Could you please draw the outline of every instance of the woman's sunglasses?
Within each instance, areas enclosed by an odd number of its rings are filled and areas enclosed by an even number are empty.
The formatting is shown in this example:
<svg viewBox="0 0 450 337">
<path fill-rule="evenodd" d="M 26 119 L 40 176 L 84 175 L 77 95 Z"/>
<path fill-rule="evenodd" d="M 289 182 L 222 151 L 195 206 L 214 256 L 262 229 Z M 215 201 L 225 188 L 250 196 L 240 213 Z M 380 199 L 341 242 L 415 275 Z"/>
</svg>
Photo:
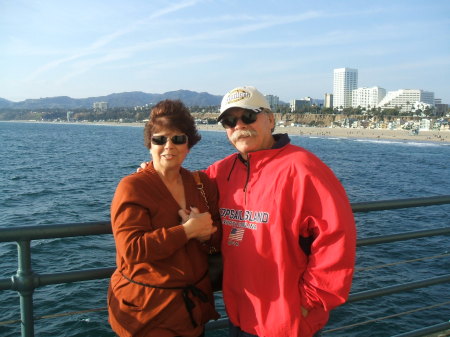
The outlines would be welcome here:
<svg viewBox="0 0 450 337">
<path fill-rule="evenodd" d="M 245 110 L 242 115 L 238 117 L 231 115 L 226 115 L 221 119 L 221 123 L 224 128 L 234 128 L 239 120 L 243 120 L 241 121 L 246 124 L 251 124 L 255 122 L 257 118 L 257 115 L 261 112 L 256 112 L 252 110 Z"/>
<path fill-rule="evenodd" d="M 177 135 L 170 137 L 170 138 L 173 144 L 179 145 L 186 144 L 188 139 L 189 138 L 185 135 Z M 167 143 L 169 137 L 165 136 L 152 136 L 151 140 L 152 144 L 157 145 L 163 145 Z"/>
</svg>

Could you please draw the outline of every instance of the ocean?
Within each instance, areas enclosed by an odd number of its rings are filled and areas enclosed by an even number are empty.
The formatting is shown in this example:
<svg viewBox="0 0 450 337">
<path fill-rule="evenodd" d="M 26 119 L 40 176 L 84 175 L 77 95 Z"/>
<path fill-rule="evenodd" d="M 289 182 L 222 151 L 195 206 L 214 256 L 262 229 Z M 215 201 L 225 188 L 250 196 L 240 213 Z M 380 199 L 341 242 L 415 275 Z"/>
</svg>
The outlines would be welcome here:
<svg viewBox="0 0 450 337">
<path fill-rule="evenodd" d="M 141 162 L 149 160 L 149 154 L 143 143 L 143 127 L 115 126 L 84 124 L 0 122 L 0 227 L 6 227 L 71 223 L 109 220 L 109 206 L 116 186 L 121 178 L 135 171 Z M 450 194 L 450 144 L 444 143 L 292 136 L 292 142 L 313 152 L 331 167 L 346 189 L 351 202 L 357 202 L 432 196 Z M 422 289 L 345 305 L 333 311 L 326 330 L 332 330 L 325 336 L 389 336 L 448 321 L 450 314 L 450 304 L 421 311 L 415 310 L 450 301 L 449 285 L 443 284 Z M 358 248 L 357 264 L 352 293 L 446 274 L 450 271 L 449 237 L 436 237 L 396 243 Z M 100 267 L 113 267 L 115 262 L 114 242 L 111 235 L 41 240 L 32 242 L 32 262 L 34 273 L 62 272 Z M 359 238 L 449 226 L 450 205 L 355 214 Z M 108 279 L 41 287 L 34 292 L 35 316 L 41 316 L 106 307 L 106 294 Z M 35 322 L 35 336 L 114 336 L 107 322 L 107 311 L 99 311 L 48 319 L 40 319 Z M 184 166 L 189 169 L 200 169 L 234 151 L 223 132 L 201 131 L 202 139 L 190 152 Z M 0 243 L 0 279 L 9 278 L 16 273 L 17 265 L 16 243 Z M 3 290 L 0 294 L 0 322 L 20 318 L 18 293 Z M 20 323 L 5 325 L 0 324 L 0 336 L 20 336 Z M 417 259 L 430 256 L 442 257 L 372 269 L 372 267 L 404 260 Z M 208 332 L 206 336 L 227 336 L 222 332 Z M 406 311 L 414 312 L 403 317 L 396 314 Z M 219 293 L 217 300 L 218 308 L 223 311 Z M 343 330 L 333 330 L 344 325 L 354 326 Z M 365 321 L 373 321 L 369 324 L 358 325 Z M 375 318 L 393 316 L 382 320 Z"/>
</svg>

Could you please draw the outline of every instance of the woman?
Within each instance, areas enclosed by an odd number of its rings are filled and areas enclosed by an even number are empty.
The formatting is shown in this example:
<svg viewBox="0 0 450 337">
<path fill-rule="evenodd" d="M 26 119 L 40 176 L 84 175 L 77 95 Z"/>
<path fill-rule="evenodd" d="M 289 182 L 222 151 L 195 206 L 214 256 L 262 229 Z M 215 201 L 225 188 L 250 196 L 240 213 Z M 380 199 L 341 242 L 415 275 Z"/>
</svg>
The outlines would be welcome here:
<svg viewBox="0 0 450 337">
<path fill-rule="evenodd" d="M 193 174 L 181 166 L 189 151 L 201 138 L 197 131 L 191 114 L 181 101 L 166 100 L 158 103 L 152 110 L 144 131 L 145 146 L 150 149 L 152 160 L 144 170 L 126 177 L 118 185 L 111 206 L 111 220 L 116 246 L 116 270 L 112 276 L 108 293 L 109 322 L 116 333 L 121 336 L 196 337 L 204 335 L 204 324 L 211 319 L 216 319 L 220 316 L 215 311 L 207 260 L 209 250 L 220 246 L 220 231 L 216 231 L 220 223 L 217 205 L 217 189 L 204 173 L 200 172 L 201 182 L 197 182 Z"/>
</svg>

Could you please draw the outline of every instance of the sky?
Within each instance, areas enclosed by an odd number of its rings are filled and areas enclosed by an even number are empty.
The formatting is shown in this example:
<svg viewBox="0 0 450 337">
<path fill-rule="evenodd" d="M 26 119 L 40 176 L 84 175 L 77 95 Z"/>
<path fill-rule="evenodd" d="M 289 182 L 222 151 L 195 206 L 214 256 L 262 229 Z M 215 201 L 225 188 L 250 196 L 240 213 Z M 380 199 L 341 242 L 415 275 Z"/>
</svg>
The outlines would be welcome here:
<svg viewBox="0 0 450 337">
<path fill-rule="evenodd" d="M 450 0 L 381 0 L 373 1 L 317 0 L 313 1 L 295 0 L 151 0 L 79 0 L 75 1 L 47 0 L 0 0 L 0 98 L 16 102 L 28 99 L 61 96 L 76 98 L 96 97 L 122 92 L 140 91 L 148 93 L 161 93 L 182 89 L 221 95 L 238 86 L 253 85 L 264 94 L 276 95 L 284 102 L 305 97 L 323 99 L 325 93 L 332 93 L 333 68 L 358 68 L 358 87 L 380 86 L 388 91 L 403 89 L 420 89 L 433 92 L 446 103 L 450 103 Z"/>
</svg>

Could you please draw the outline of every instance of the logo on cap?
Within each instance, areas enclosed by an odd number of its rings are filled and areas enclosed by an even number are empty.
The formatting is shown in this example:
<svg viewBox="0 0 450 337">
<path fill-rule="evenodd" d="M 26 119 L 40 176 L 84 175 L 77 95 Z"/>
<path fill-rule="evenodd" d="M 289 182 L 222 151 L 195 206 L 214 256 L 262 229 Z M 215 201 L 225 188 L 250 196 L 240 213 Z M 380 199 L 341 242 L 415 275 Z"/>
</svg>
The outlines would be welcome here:
<svg viewBox="0 0 450 337">
<path fill-rule="evenodd" d="M 226 104 L 234 103 L 241 100 L 251 97 L 251 94 L 248 92 L 241 89 L 237 89 L 230 92 L 226 99 Z"/>
</svg>

